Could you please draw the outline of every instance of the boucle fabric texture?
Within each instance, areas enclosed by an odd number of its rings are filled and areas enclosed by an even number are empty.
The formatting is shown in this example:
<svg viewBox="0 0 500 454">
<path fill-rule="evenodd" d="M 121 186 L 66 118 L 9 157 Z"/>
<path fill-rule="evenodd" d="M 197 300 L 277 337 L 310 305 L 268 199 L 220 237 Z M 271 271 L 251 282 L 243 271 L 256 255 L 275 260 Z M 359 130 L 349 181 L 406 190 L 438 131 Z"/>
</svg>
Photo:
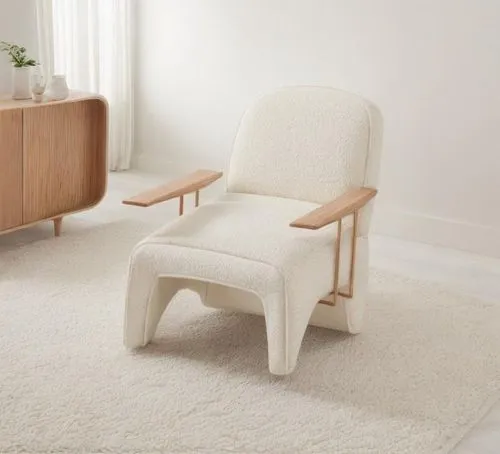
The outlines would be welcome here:
<svg viewBox="0 0 500 454">
<path fill-rule="evenodd" d="M 218 454 L 228 452 L 242 454 L 446 454 L 482 415 L 500 392 L 499 320 L 500 306 L 454 293 L 423 281 L 413 281 L 372 269 L 365 328 L 358 336 L 317 328 L 308 328 L 296 372 L 286 377 L 269 376 L 266 355 L 266 329 L 263 317 L 240 314 L 229 314 L 205 308 L 193 292 L 180 292 L 160 323 L 154 343 L 134 355 L 122 348 L 122 321 L 128 258 L 132 246 L 157 226 L 137 221 L 122 221 L 103 212 L 109 224 L 99 227 L 68 217 L 63 236 L 54 241 L 47 225 L 47 238 L 0 254 L 0 452 L 39 454 L 182 454 L 191 453 Z M 126 213 L 138 216 L 132 208 Z"/>
<path fill-rule="evenodd" d="M 236 138 L 228 175 L 227 195 L 219 201 L 200 208 L 144 240 L 132 253 L 125 317 L 125 345 L 132 348 L 144 346 L 151 340 L 163 312 L 178 290 L 185 288 L 196 290 L 205 302 L 210 294 L 210 284 L 229 287 L 254 294 L 260 299 L 267 326 L 269 368 L 272 374 L 290 374 L 295 367 L 303 335 L 318 301 L 330 293 L 333 288 L 335 225 L 315 231 L 290 228 L 290 222 L 342 194 L 350 188 L 377 183 L 382 123 L 377 109 L 361 97 L 337 90 L 317 87 L 296 87 L 281 90 L 261 99 L 245 115 Z M 357 270 L 354 290 L 356 297 L 347 301 L 341 297 L 337 308 L 321 309 L 327 326 L 356 333 L 361 330 L 367 279 L 367 245 L 362 245 L 356 253 Z M 360 236 L 366 236 L 371 212 L 371 207 L 361 210 Z M 235 301 L 234 308 L 240 310 L 245 306 Z"/>
<path fill-rule="evenodd" d="M 275 197 L 240 194 L 225 194 L 219 200 L 205 205 L 165 226 L 142 241 L 132 252 L 126 314 L 125 342 L 130 347 L 142 346 L 149 342 L 166 304 L 180 288 L 193 288 L 204 298 L 208 290 L 207 283 L 217 283 L 254 293 L 262 300 L 268 324 L 269 356 L 271 372 L 281 374 L 293 371 L 302 338 L 311 314 L 319 299 L 328 294 L 333 285 L 333 245 L 336 238 L 336 229 L 333 225 L 317 231 L 289 228 L 289 222 L 319 205 Z M 350 229 L 346 229 L 344 246 L 349 246 Z M 192 280 L 203 281 L 206 286 L 193 285 Z M 344 247 L 344 255 L 347 260 L 350 250 Z"/>
<path fill-rule="evenodd" d="M 278 91 L 262 98 L 244 114 L 236 138 L 229 168 L 228 191 L 285 197 L 324 204 L 339 196 L 351 186 L 363 186 L 370 133 L 370 119 L 367 113 L 365 99 L 337 90 L 309 87 L 295 87 Z"/>
<path fill-rule="evenodd" d="M 241 122 L 235 141 L 228 171 L 227 187 L 229 192 L 249 193 L 289 198 L 323 204 L 330 202 L 351 188 L 365 186 L 376 188 L 378 184 L 383 128 L 382 116 L 378 108 L 367 100 L 357 95 L 340 90 L 326 87 L 299 86 L 284 88 L 261 98 L 247 110 Z M 368 231 L 370 210 L 363 210 L 361 218 L 360 235 L 366 235 Z"/>
</svg>

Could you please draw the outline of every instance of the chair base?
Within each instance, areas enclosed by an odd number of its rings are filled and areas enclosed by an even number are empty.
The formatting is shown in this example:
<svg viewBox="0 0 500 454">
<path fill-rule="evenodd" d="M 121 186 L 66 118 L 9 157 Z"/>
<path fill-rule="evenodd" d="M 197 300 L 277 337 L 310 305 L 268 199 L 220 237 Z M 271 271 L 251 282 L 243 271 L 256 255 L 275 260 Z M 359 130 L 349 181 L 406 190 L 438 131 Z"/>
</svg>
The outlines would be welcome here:
<svg viewBox="0 0 500 454">
<path fill-rule="evenodd" d="M 313 298 L 314 285 L 288 287 L 284 288 L 278 274 L 272 275 L 271 270 L 262 269 L 262 277 L 252 281 L 257 286 L 266 278 L 270 279 L 265 289 L 267 293 L 261 294 L 256 290 L 249 289 L 214 280 L 218 274 L 210 275 L 214 268 L 206 266 L 213 257 L 211 253 L 165 245 L 147 244 L 140 246 L 132 256 L 126 304 L 124 342 L 128 348 L 137 348 L 147 345 L 153 337 L 160 319 L 167 306 L 179 290 L 189 289 L 198 293 L 204 305 L 211 307 L 264 315 L 266 324 L 269 370 L 274 375 L 289 375 L 295 368 L 301 344 L 307 326 L 311 325 L 353 333 L 360 333 L 362 325 L 368 276 L 368 242 L 366 238 L 360 238 L 357 250 L 355 296 L 351 299 L 338 296 L 335 306 L 319 304 L 320 294 Z M 313 267 L 307 273 L 300 276 L 309 284 L 314 283 L 315 275 Z M 226 257 L 227 261 L 234 260 L 230 271 L 236 267 L 239 259 Z M 191 267 L 194 262 L 202 272 Z M 274 282 L 275 290 L 269 291 Z M 261 268 L 255 268 L 256 273 Z"/>
</svg>

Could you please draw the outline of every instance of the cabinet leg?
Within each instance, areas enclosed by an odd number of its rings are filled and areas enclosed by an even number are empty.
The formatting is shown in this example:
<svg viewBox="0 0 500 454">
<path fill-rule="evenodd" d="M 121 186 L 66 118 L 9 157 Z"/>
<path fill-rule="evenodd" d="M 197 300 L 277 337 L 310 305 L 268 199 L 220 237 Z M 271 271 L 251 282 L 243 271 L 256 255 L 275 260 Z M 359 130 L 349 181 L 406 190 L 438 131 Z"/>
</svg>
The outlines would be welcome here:
<svg viewBox="0 0 500 454">
<path fill-rule="evenodd" d="M 60 218 L 53 219 L 54 227 L 54 235 L 57 237 L 59 237 L 61 233 L 62 222 L 63 218 L 62 217 Z"/>
</svg>

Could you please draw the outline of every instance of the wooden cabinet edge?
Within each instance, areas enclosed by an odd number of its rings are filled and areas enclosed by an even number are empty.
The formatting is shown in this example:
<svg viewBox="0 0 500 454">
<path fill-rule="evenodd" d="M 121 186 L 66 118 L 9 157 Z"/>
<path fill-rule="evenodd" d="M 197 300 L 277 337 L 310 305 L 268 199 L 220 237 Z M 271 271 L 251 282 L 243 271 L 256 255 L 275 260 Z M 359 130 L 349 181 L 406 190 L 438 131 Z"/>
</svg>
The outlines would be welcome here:
<svg viewBox="0 0 500 454">
<path fill-rule="evenodd" d="M 52 216 L 39 220 L 11 228 L 4 230 L 0 231 L 0 235 L 11 233 L 15 231 L 35 226 L 41 223 L 48 222 L 53 222 L 58 219 L 62 219 L 70 215 L 77 214 L 84 211 L 91 209 L 96 206 L 101 202 L 105 194 L 105 190 L 102 195 L 102 196 L 93 203 L 92 204 L 76 210 L 69 211 Z"/>
<path fill-rule="evenodd" d="M 106 106 L 107 111 L 110 105 L 104 96 L 97 94 L 87 93 L 75 91 L 71 91 L 69 97 L 63 100 L 46 101 L 38 102 L 38 103 L 31 100 L 20 100 L 4 99 L 0 98 L 0 110 L 23 109 L 27 109 L 50 106 L 93 100 L 99 101 Z"/>
<path fill-rule="evenodd" d="M 77 97 L 63 100 L 21 105 L 22 101 L 17 103 L 10 103 L 4 107 L 0 102 L 0 111 L 5 110 L 14 110 L 18 109 L 22 110 L 40 107 L 44 107 L 55 106 L 63 104 L 91 101 L 95 101 L 101 104 L 104 109 L 104 123 L 102 126 L 104 129 L 103 137 L 98 138 L 102 144 L 103 162 L 99 172 L 100 184 L 94 198 L 89 203 L 74 210 L 65 211 L 52 216 L 15 226 L 4 230 L 0 230 L 0 235 L 11 233 L 15 231 L 35 226 L 40 223 L 53 221 L 55 236 L 59 236 L 61 232 L 61 226 L 63 217 L 91 209 L 99 204 L 106 194 L 108 182 L 107 174 L 108 170 L 108 155 L 107 151 L 109 130 L 109 105 L 107 100 L 103 96 L 91 94 L 77 93 Z M 24 140 L 24 131 L 23 133 L 23 142 Z"/>
</svg>

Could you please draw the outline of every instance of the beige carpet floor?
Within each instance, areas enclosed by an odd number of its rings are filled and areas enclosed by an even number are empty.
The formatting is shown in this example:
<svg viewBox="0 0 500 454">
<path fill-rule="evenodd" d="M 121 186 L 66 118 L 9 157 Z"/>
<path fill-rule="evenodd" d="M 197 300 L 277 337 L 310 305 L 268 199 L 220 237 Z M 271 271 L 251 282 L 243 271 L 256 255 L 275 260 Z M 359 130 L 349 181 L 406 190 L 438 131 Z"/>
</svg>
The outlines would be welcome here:
<svg viewBox="0 0 500 454">
<path fill-rule="evenodd" d="M 165 315 L 153 344 L 139 353 L 129 353 L 121 346 L 123 306 L 128 254 L 132 245 L 152 228 L 146 223 L 125 220 L 98 227 L 80 220 L 68 220 L 63 237 L 56 240 L 50 238 L 0 253 L 0 453 L 280 453 L 419 454 L 448 452 L 500 396 L 500 306 L 457 295 L 440 287 L 373 270 L 365 333 L 355 337 L 320 329 L 308 329 L 295 374 L 279 379 L 268 374 L 264 320 L 256 316 L 225 314 L 204 308 L 193 294 L 183 292 Z"/>
</svg>

